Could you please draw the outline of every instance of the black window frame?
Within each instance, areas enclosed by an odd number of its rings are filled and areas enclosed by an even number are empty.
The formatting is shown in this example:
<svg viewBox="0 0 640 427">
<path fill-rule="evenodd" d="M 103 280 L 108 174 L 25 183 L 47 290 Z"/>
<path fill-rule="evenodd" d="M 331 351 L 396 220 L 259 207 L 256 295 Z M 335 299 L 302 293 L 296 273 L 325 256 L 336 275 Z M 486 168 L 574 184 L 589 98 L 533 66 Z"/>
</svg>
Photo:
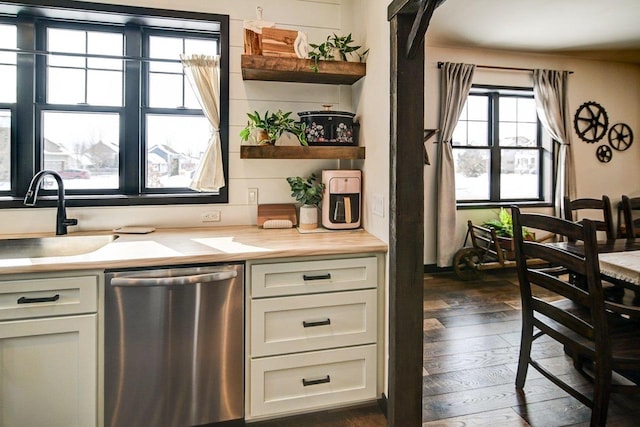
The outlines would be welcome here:
<svg viewBox="0 0 640 427">
<path fill-rule="evenodd" d="M 499 106 L 501 98 L 524 98 L 533 99 L 533 89 L 524 87 L 485 85 L 477 85 L 473 84 L 468 96 L 487 96 L 488 145 L 484 146 L 458 145 L 452 145 L 452 149 L 479 150 L 489 151 L 490 155 L 489 169 L 489 199 L 456 199 L 457 209 L 509 206 L 515 203 L 532 206 L 552 206 L 553 187 L 549 191 L 545 185 L 545 176 L 553 182 L 553 161 L 545 161 L 545 153 L 549 151 L 548 158 L 555 158 L 555 143 L 551 142 L 551 150 L 546 149 L 543 142 L 543 128 L 539 118 L 536 119 L 537 127 L 536 135 L 537 147 L 500 146 L 499 141 Z M 538 196 L 531 198 L 500 198 L 500 191 L 502 150 L 519 150 L 531 150 L 536 149 L 539 153 Z M 526 94 L 522 92 L 531 92 Z"/>
<path fill-rule="evenodd" d="M 229 160 L 229 15 L 77 2 L 70 0 L 22 0 L 18 1 L 0 1 L 0 18 L 2 22 L 15 23 L 18 28 L 18 50 L 25 53 L 18 53 L 17 101 L 12 110 L 11 152 L 12 156 L 12 191 L 0 193 L 0 209 L 20 207 L 32 176 L 41 169 L 42 159 L 41 128 L 39 116 L 43 110 L 122 111 L 120 115 L 120 166 L 118 190 L 66 190 L 67 205 L 73 207 L 228 203 L 228 186 L 222 187 L 218 193 L 202 193 L 186 189 L 169 188 L 158 191 L 145 191 L 146 159 L 144 153 L 144 127 L 141 123 L 146 102 L 141 96 L 148 92 L 144 87 L 147 78 L 143 74 L 145 61 L 144 31 L 163 32 L 168 35 L 177 34 L 213 35 L 217 37 L 220 59 L 220 140 L 223 156 L 223 173 L 228 178 Z M 43 32 L 48 22 L 57 27 L 74 27 L 87 30 L 114 27 L 125 34 L 124 94 L 122 107 L 103 107 L 44 104 L 46 73 L 44 57 L 41 53 L 45 51 Z M 55 202 L 55 191 L 43 191 L 38 206 L 53 206 Z M 124 120 L 141 124 L 135 127 L 123 125 Z M 183 113 L 193 115 L 194 111 L 188 110 Z"/>
</svg>

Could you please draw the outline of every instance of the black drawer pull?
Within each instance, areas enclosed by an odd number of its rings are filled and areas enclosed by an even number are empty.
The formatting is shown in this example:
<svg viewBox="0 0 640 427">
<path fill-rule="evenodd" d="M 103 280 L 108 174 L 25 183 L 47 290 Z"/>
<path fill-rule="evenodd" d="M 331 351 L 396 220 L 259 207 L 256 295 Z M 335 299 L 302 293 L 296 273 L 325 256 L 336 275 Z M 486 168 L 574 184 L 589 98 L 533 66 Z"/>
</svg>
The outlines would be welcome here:
<svg viewBox="0 0 640 427">
<path fill-rule="evenodd" d="M 57 294 L 55 296 L 49 297 L 33 298 L 21 297 L 17 300 L 17 304 L 28 304 L 35 303 L 54 302 L 59 300 L 60 296 L 61 295 Z"/>
<path fill-rule="evenodd" d="M 316 321 L 303 321 L 303 327 L 305 328 L 310 327 L 323 326 L 330 325 L 331 321 L 328 317 L 326 320 Z"/>
<path fill-rule="evenodd" d="M 331 381 L 329 375 L 325 375 L 327 376 L 324 378 L 313 380 L 307 380 L 303 378 L 302 381 L 304 387 L 308 386 L 326 383 L 328 383 Z"/>
<path fill-rule="evenodd" d="M 331 279 L 331 274 L 329 273 L 325 273 L 327 274 L 315 275 L 309 275 L 303 274 L 303 280 L 307 281 L 318 280 Z"/>
</svg>

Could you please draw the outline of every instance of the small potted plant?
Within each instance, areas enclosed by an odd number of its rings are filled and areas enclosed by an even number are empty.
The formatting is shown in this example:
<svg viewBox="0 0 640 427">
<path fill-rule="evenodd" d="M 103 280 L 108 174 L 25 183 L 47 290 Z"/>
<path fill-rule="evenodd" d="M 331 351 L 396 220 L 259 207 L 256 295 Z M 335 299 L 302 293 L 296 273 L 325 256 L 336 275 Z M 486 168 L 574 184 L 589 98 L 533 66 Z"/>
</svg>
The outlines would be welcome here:
<svg viewBox="0 0 640 427">
<path fill-rule="evenodd" d="M 299 219 L 299 227 L 303 229 L 313 229 L 317 228 L 318 218 L 318 206 L 322 200 L 325 185 L 321 183 L 316 183 L 316 176 L 313 172 L 309 177 L 305 179 L 300 177 L 290 177 L 286 178 L 292 191 L 291 196 L 295 198 L 297 202 L 301 203 Z"/>
<path fill-rule="evenodd" d="M 240 133 L 241 140 L 246 143 L 253 134 L 258 144 L 265 144 L 274 145 L 279 138 L 286 132 L 294 134 L 298 139 L 301 145 L 308 146 L 305 133 L 306 124 L 297 122 L 291 117 L 292 112 L 284 112 L 280 110 L 271 114 L 267 110 L 262 118 L 259 112 L 247 113 L 249 120 L 246 127 Z"/>
<path fill-rule="evenodd" d="M 357 56 L 359 62 L 364 62 L 369 49 L 361 53 L 356 52 L 362 47 L 352 45 L 353 41 L 351 33 L 345 36 L 339 36 L 334 33 L 332 35 L 328 36 L 324 43 L 316 44 L 309 43 L 309 45 L 312 49 L 309 53 L 309 58 L 315 62 L 309 67 L 315 72 L 319 71 L 318 65 L 320 60 L 338 60 L 347 61 L 350 56 L 353 55 Z"/>
<path fill-rule="evenodd" d="M 505 255 L 507 259 L 515 259 L 515 250 L 513 238 L 513 223 L 511 214 L 504 208 L 500 208 L 500 211 L 498 215 L 498 219 L 491 219 L 482 223 L 482 226 L 488 228 L 493 228 L 495 231 L 501 248 L 505 250 Z M 535 234 L 523 227 L 523 238 L 526 240 L 535 240 Z"/>
</svg>

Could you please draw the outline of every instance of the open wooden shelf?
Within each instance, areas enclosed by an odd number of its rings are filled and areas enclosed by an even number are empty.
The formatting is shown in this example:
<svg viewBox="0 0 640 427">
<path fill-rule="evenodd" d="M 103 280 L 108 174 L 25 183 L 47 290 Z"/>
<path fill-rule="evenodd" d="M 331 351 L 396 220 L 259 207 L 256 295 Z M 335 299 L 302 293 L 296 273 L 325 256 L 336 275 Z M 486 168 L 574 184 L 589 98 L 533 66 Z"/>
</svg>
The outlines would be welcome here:
<svg viewBox="0 0 640 427">
<path fill-rule="evenodd" d="M 243 80 L 253 80 L 276 81 L 310 83 L 352 85 L 366 74 L 366 63 L 338 61 L 319 61 L 319 71 L 315 72 L 310 68 L 315 61 L 306 59 L 253 55 L 241 55 L 241 62 Z"/>
<path fill-rule="evenodd" d="M 319 146 L 270 146 L 264 145 L 258 146 L 242 145 L 240 155 L 242 159 L 365 159 L 365 147 L 331 146 L 327 147 Z"/>
</svg>

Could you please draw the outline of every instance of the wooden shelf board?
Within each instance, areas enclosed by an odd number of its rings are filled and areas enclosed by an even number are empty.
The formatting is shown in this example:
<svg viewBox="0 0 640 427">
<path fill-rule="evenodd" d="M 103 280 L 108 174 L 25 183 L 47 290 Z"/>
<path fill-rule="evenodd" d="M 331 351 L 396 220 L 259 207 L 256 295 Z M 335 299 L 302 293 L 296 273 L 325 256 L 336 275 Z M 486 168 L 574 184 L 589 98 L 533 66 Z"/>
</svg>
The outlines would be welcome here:
<svg viewBox="0 0 640 427">
<path fill-rule="evenodd" d="M 258 80 L 329 84 L 341 84 L 350 85 L 356 82 L 366 74 L 366 63 L 335 61 L 319 61 L 319 71 L 315 72 L 310 68 L 314 62 L 308 59 L 253 55 L 241 55 L 241 62 L 243 80 Z"/>
<path fill-rule="evenodd" d="M 241 145 L 240 157 L 244 159 L 365 159 L 365 147 L 331 146 L 326 147 L 320 146 L 269 146 L 263 145 L 259 146 Z"/>
</svg>

